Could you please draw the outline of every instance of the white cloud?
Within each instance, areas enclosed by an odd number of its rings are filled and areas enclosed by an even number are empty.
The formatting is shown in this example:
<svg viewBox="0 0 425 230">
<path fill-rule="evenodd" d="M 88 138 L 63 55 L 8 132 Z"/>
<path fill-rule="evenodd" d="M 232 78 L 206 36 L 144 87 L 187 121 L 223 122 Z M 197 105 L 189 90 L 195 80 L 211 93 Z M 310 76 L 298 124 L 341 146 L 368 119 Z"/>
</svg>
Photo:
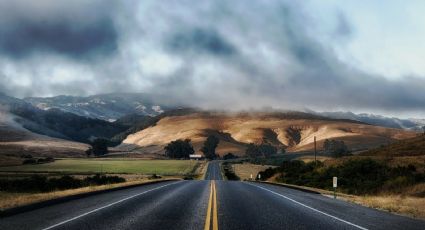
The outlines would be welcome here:
<svg viewBox="0 0 425 230">
<path fill-rule="evenodd" d="M 339 58 L 349 65 L 369 73 L 378 74 L 390 79 L 399 79 L 409 75 L 413 75 L 421 77 L 425 77 L 425 27 L 425 16 L 423 12 L 425 9 L 425 1 L 370 1 L 366 3 L 362 1 L 333 1 L 330 5 L 323 4 L 323 1 L 314 1 L 307 5 L 308 11 L 314 18 L 323 43 L 333 48 L 336 52 Z M 333 29 L 337 26 L 336 17 L 340 12 L 343 13 L 349 22 L 352 30 L 350 37 L 342 42 L 333 36 Z"/>
<path fill-rule="evenodd" d="M 174 56 L 174 57 L 167 54 L 161 53 L 161 51 L 153 52 L 150 54 L 140 58 L 139 62 L 140 64 L 141 72 L 146 75 L 151 76 L 166 77 L 175 72 L 182 67 L 183 61 L 178 57 Z"/>
</svg>

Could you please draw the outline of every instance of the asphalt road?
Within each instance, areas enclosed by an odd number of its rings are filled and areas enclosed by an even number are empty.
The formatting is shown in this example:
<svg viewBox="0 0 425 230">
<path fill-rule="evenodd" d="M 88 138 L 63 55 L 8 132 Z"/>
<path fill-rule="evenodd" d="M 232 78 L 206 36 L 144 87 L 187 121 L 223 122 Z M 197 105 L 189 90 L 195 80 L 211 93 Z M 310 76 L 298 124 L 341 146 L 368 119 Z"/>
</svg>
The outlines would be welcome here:
<svg viewBox="0 0 425 230">
<path fill-rule="evenodd" d="M 372 209 L 319 195 L 273 185 L 234 181 L 226 181 L 222 180 L 218 162 L 211 162 L 207 170 L 206 181 L 188 181 L 166 182 L 100 194 L 46 207 L 12 216 L 0 218 L 0 229 L 143 229 L 277 229 L 425 229 L 425 221 L 417 220 Z"/>
<path fill-rule="evenodd" d="M 206 174 L 205 175 L 205 180 L 223 180 L 220 167 L 219 162 L 220 161 L 212 161 L 210 162 L 209 162 Z"/>
<path fill-rule="evenodd" d="M 216 181 L 217 188 L 219 211 L 219 229 L 333 229 L 425 229 L 425 221 L 416 220 L 368 208 L 323 196 L 319 194 L 309 193 L 273 185 L 232 181 Z"/>
</svg>

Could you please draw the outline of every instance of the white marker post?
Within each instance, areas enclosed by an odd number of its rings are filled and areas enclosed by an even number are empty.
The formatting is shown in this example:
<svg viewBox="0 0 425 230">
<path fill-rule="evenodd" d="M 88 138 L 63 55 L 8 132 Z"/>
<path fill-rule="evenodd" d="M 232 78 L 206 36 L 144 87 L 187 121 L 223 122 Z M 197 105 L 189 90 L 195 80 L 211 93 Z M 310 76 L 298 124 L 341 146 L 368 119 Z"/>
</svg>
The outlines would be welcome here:
<svg viewBox="0 0 425 230">
<path fill-rule="evenodd" d="M 336 195 L 337 181 L 337 177 L 333 177 L 333 183 L 334 195 L 334 199 L 336 199 Z"/>
<path fill-rule="evenodd" d="M 253 176 L 254 175 L 250 174 L 250 180 L 253 180 Z"/>
<path fill-rule="evenodd" d="M 261 174 L 258 174 L 258 179 L 261 180 Z"/>
</svg>

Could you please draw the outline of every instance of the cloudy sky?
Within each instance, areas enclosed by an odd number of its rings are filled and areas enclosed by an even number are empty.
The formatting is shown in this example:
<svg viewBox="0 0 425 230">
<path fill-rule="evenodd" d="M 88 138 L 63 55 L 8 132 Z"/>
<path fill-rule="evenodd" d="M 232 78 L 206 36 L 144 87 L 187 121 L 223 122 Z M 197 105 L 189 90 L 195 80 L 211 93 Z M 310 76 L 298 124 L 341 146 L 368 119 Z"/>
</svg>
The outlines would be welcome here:
<svg viewBox="0 0 425 230">
<path fill-rule="evenodd" d="M 390 115 L 425 117 L 425 8 L 425 2 L 420 0 L 400 1 L 384 0 L 369 1 L 347 0 L 265 1 L 226 0 L 204 1 L 173 1 L 57 0 L 0 0 L 0 91 L 16 97 L 37 96 L 52 96 L 61 94 L 82 95 L 115 92 L 135 92 L 160 93 L 192 105 L 208 108 L 241 109 L 270 107 L 288 109 L 303 109 L 307 108 L 324 111 L 347 110 L 357 112 L 372 112 Z"/>
</svg>

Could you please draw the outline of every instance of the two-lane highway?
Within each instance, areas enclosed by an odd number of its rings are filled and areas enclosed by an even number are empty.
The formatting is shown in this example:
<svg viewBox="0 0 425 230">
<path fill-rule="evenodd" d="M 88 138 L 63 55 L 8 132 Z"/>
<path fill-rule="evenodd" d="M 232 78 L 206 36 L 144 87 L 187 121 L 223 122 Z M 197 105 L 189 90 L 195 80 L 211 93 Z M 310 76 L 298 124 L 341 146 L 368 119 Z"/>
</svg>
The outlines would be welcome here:
<svg viewBox="0 0 425 230">
<path fill-rule="evenodd" d="M 212 161 L 210 162 L 209 162 L 206 174 L 205 175 L 205 180 L 223 180 L 220 167 L 220 162 L 218 161 Z"/>
<path fill-rule="evenodd" d="M 204 181 L 188 181 L 164 182 L 100 194 L 46 207 L 7 217 L 0 218 L 0 229 L 134 229 L 280 229 L 425 229 L 425 221 L 400 216 L 333 199 L 317 194 L 309 193 L 273 185 L 248 182 L 222 180 L 219 162 L 214 161 L 209 164 Z"/>
</svg>

